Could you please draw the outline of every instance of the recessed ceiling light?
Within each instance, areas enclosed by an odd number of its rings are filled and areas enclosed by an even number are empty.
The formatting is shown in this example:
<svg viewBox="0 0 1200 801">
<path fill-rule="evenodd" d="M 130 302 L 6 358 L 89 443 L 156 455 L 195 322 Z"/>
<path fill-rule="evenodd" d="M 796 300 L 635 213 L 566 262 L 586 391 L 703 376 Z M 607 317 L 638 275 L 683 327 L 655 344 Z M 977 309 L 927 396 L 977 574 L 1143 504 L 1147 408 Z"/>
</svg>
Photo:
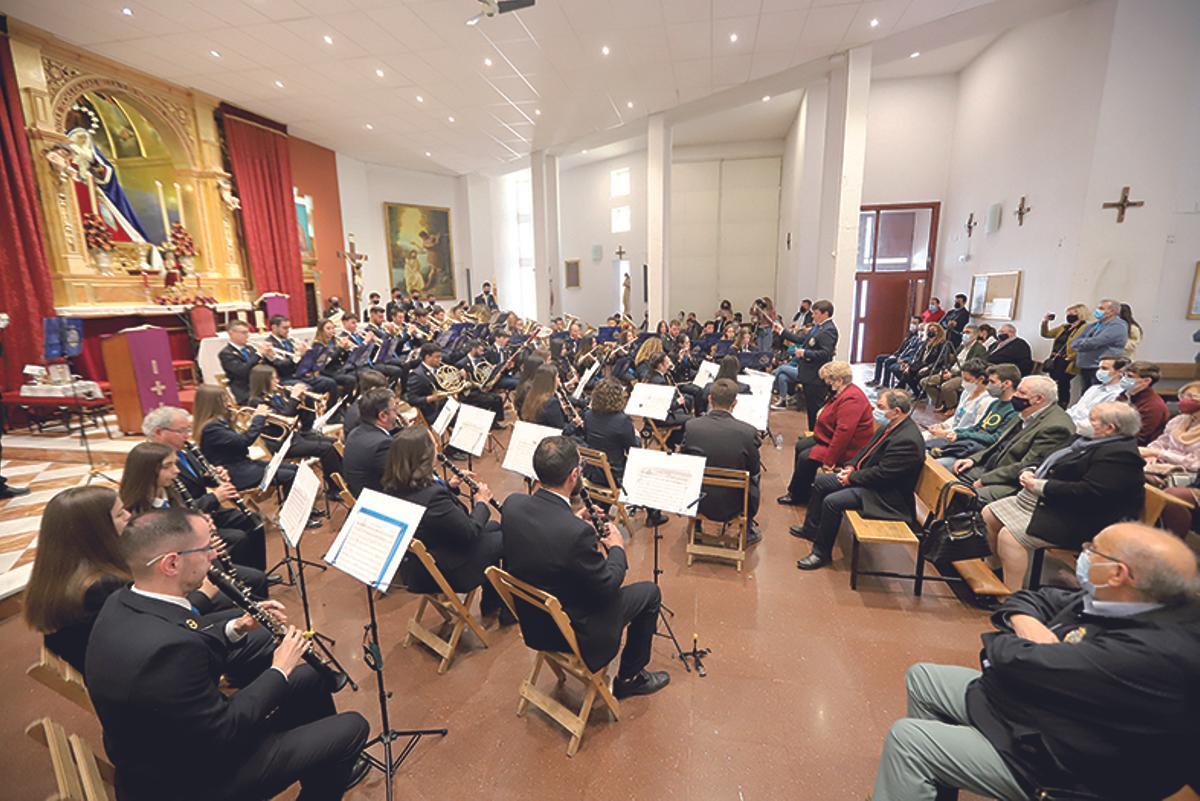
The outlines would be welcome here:
<svg viewBox="0 0 1200 801">
<path fill-rule="evenodd" d="M 277 80 L 273 82 L 275 86 L 280 89 L 284 88 L 284 84 L 281 80 Z"/>
<path fill-rule="evenodd" d="M 739 37 L 737 33 L 731 33 L 729 36 L 729 40 L 732 44 L 737 42 Z"/>
<path fill-rule="evenodd" d="M 425 151 L 424 155 L 427 157 L 431 157 L 432 155 L 430 151 Z"/>
<path fill-rule="evenodd" d="M 333 36 L 326 34 L 323 38 L 324 42 L 328 45 L 333 45 Z"/>
<path fill-rule="evenodd" d="M 221 56 L 220 52 L 214 49 L 209 51 L 210 56 L 214 57 L 215 58 L 220 58 Z"/>
<path fill-rule="evenodd" d="M 534 112 L 535 116 L 541 116 L 542 113 L 540 109 L 535 109 Z"/>
<path fill-rule="evenodd" d="M 122 7 L 122 14 L 126 16 L 133 16 L 133 10 L 128 7 Z"/>
<path fill-rule="evenodd" d="M 422 103 L 425 101 L 424 100 L 423 96 L 417 94 L 416 99 L 418 103 Z"/>
<path fill-rule="evenodd" d="M 601 52 L 603 56 L 608 56 L 610 53 L 610 48 L 606 45 L 605 45 L 601 47 Z"/>
<path fill-rule="evenodd" d="M 765 95 L 761 98 L 762 102 L 767 102 L 771 100 L 771 96 L 769 95 Z"/>
<path fill-rule="evenodd" d="M 373 124 L 369 123 L 368 123 L 364 125 L 364 128 L 369 131 L 374 129 L 374 128 Z"/>
<path fill-rule="evenodd" d="M 918 51 L 915 51 L 910 54 L 909 58 L 914 59 L 920 56 L 922 54 Z"/>
<path fill-rule="evenodd" d="M 493 63 L 492 59 L 489 57 L 485 57 L 484 62 L 485 67 L 490 67 L 494 64 Z"/>
<path fill-rule="evenodd" d="M 454 116 L 449 116 L 448 118 L 448 122 L 451 123 L 457 122 Z"/>
<path fill-rule="evenodd" d="M 631 109 L 635 106 L 634 105 L 633 101 L 627 101 L 626 106 L 627 104 L 627 108 Z"/>
<path fill-rule="evenodd" d="M 584 149 L 580 152 L 583 154 L 588 154 L 589 150 L 588 149 Z"/>
<path fill-rule="evenodd" d="M 375 70 L 375 75 L 379 78 L 383 78 L 385 74 L 383 69 L 380 68 Z"/>
<path fill-rule="evenodd" d="M 875 28 L 879 26 L 880 22 L 878 18 L 872 18 L 869 23 L 870 27 Z"/>
</svg>

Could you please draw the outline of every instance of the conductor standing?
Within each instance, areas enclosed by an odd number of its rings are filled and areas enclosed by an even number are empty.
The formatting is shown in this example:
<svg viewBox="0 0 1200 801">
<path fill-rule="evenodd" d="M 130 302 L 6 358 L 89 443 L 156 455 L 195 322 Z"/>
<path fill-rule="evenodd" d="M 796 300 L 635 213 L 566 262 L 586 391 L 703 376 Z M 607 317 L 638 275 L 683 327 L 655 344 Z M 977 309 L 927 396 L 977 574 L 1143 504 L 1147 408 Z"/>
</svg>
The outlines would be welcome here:
<svg viewBox="0 0 1200 801">
<path fill-rule="evenodd" d="M 804 390 L 808 429 L 814 431 L 818 414 L 827 396 L 828 387 L 819 376 L 819 367 L 832 360 L 836 350 L 839 333 L 831 318 L 834 311 L 833 304 L 827 300 L 818 300 L 811 308 L 813 325 L 807 333 L 795 333 L 784 329 L 781 323 L 776 322 L 776 331 L 786 340 L 797 344 L 796 356 L 799 382 Z"/>
</svg>

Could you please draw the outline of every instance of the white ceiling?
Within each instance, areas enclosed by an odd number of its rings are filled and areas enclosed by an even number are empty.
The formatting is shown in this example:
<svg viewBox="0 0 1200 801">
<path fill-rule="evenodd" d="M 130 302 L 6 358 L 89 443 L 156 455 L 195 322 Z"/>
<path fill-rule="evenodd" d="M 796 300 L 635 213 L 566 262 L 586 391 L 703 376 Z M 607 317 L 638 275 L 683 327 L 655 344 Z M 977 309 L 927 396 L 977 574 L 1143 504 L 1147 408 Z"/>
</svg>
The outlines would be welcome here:
<svg viewBox="0 0 1200 801">
<path fill-rule="evenodd" d="M 147 0 L 3 0 L 5 13 L 80 46 L 163 79 L 193 87 L 288 125 L 293 133 L 362 160 L 414 169 L 459 174 L 494 169 L 538 149 L 562 146 L 845 49 L 934 22 L 968 9 L 1031 5 L 1030 0 L 541 0 L 536 7 L 487 19 L 474 28 L 463 23 L 480 9 L 476 0 Z M 730 119 L 723 123 L 734 136 L 740 123 Z"/>
<path fill-rule="evenodd" d="M 800 89 L 782 95 L 768 96 L 769 100 L 761 100 L 686 120 L 673 127 L 672 143 L 676 146 L 758 141 L 783 139 L 794 122 L 803 93 Z"/>
</svg>

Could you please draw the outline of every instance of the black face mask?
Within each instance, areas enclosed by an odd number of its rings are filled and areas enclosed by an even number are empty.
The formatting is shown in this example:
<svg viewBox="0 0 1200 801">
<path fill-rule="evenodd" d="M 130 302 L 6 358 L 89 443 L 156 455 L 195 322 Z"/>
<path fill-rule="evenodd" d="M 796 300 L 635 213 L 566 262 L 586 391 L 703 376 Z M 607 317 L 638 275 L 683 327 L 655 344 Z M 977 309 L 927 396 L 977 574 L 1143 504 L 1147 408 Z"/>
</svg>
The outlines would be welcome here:
<svg viewBox="0 0 1200 801">
<path fill-rule="evenodd" d="M 998 341 L 1004 341 L 1009 339 L 1010 335 L 1006 333 L 1000 333 L 997 337 Z"/>
<path fill-rule="evenodd" d="M 1030 404 L 1029 399 L 1019 396 L 1014 395 L 1010 400 L 1011 405 L 1016 412 L 1021 412 L 1029 408 Z"/>
<path fill-rule="evenodd" d="M 962 301 L 956 300 L 954 304 L 955 309 L 956 308 L 962 308 L 964 304 Z"/>
<path fill-rule="evenodd" d="M 1073 324 L 1078 322 L 1079 318 L 1077 314 L 1068 314 L 1065 319 L 1069 324 Z"/>
</svg>

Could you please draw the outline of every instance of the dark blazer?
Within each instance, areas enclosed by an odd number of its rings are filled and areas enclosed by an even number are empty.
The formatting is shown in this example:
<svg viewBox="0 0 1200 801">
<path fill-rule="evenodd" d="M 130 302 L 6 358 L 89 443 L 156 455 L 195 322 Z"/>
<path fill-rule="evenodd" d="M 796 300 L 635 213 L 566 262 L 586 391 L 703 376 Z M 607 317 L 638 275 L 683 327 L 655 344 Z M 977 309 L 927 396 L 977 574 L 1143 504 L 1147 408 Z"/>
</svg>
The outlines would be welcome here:
<svg viewBox="0 0 1200 801">
<path fill-rule="evenodd" d="M 209 484 L 204 480 L 201 468 L 186 452 L 178 452 L 179 470 L 178 477 L 185 487 L 199 510 L 210 514 L 220 509 L 220 503 L 210 491 Z"/>
<path fill-rule="evenodd" d="M 230 343 L 220 350 L 218 356 L 222 368 L 229 382 L 230 389 L 239 404 L 245 405 L 248 399 L 249 387 L 248 383 L 250 370 L 255 366 L 263 361 L 259 353 L 250 345 L 246 346 L 246 353 L 239 349 Z"/>
<path fill-rule="evenodd" d="M 439 399 L 432 403 L 426 402 L 426 398 L 434 393 L 436 389 L 431 371 L 422 363 L 409 372 L 405 385 L 405 400 L 411 405 L 419 409 L 426 421 L 432 425 L 445 402 L 445 398 Z"/>
<path fill-rule="evenodd" d="M 123 589 L 109 596 L 98 616 L 88 644 L 85 671 L 87 688 L 103 728 L 105 750 L 116 768 L 117 796 L 125 801 L 160 800 L 169 786 L 171 798 L 186 801 L 215 797 L 212 791 L 216 782 L 253 752 L 272 730 L 266 716 L 286 698 L 289 684 L 281 672 L 269 669 L 229 698 L 217 689 L 231 647 L 221 624 L 203 619 L 184 608 Z"/>
<path fill-rule="evenodd" d="M 841 466 L 854 454 L 858 453 L 872 438 L 875 432 L 872 405 L 861 388 L 854 384 L 850 384 L 835 395 L 831 395 L 819 412 L 813 434 L 816 443 L 809 453 L 808 458 L 830 467 Z"/>
<path fill-rule="evenodd" d="M 352 494 L 357 497 L 364 488 L 382 492 L 381 480 L 388 458 L 388 452 L 393 440 L 391 435 L 372 423 L 362 422 L 351 433 L 345 442 L 343 461 L 343 475 Z"/>
<path fill-rule="evenodd" d="M 733 417 L 730 413 L 722 410 L 714 410 L 703 416 L 688 420 L 685 425 L 682 452 L 706 456 L 706 466 L 748 471 L 751 480 L 749 509 L 751 516 L 757 508 L 758 479 L 761 468 L 758 432 L 750 425 Z M 713 520 L 729 520 L 743 512 L 741 494 L 733 488 L 710 488 L 696 507 L 700 513 Z"/>
<path fill-rule="evenodd" d="M 970 473 L 984 484 L 1006 484 L 1014 487 L 1018 486 L 1018 478 L 1022 470 L 1036 468 L 1048 456 L 1074 439 L 1076 435 L 1073 420 L 1056 404 L 1051 404 L 1026 423 L 1019 414 L 1015 415 L 994 443 L 971 457 L 976 466 Z"/>
<path fill-rule="evenodd" d="M 1064 547 L 1077 549 L 1108 525 L 1125 520 L 1138 520 L 1144 501 L 1144 461 L 1141 457 L 1134 436 L 1101 443 L 1074 453 L 1056 462 L 1045 476 L 1047 482 L 1026 530 L 1029 534 Z"/>
<path fill-rule="evenodd" d="M 265 360 L 275 368 L 281 380 L 292 378 L 298 362 L 286 357 L 280 356 L 273 359 Z M 277 352 L 287 352 L 292 353 L 296 352 L 296 348 L 290 339 L 286 341 L 280 339 L 273 334 L 269 334 L 266 339 Z"/>
<path fill-rule="evenodd" d="M 454 571 L 468 562 L 471 548 L 489 518 L 489 505 L 478 501 L 470 513 L 448 486 L 436 481 L 431 485 L 411 492 L 395 492 L 391 494 L 422 506 L 426 509 L 414 534 L 426 547 L 444 573 Z M 424 576 L 424 568 L 416 558 L 406 558 L 401 565 L 401 575 L 406 585 L 416 576 Z"/>
<path fill-rule="evenodd" d="M 1009 363 L 1015 365 L 1023 377 L 1032 373 L 1032 356 L 1031 349 L 1027 341 L 1019 337 L 1013 337 L 1004 341 L 998 341 L 986 357 L 987 364 L 996 364 Z"/>
<path fill-rule="evenodd" d="M 357 401 L 346 406 L 343 415 L 342 432 L 344 438 L 348 437 L 350 433 L 361 423 L 361 415 L 359 410 Z"/>
<path fill-rule="evenodd" d="M 863 516 L 872 519 L 911 521 L 915 519 L 914 491 L 924 462 L 925 447 L 920 429 L 910 416 L 888 433 L 886 427 L 880 427 L 867 445 L 850 462 L 856 468 L 849 474 L 849 486 L 872 490 L 863 494 Z"/>
<path fill-rule="evenodd" d="M 602 413 L 589 409 L 584 413 L 584 433 L 586 446 L 604 452 L 615 477 L 619 479 L 623 474 L 629 448 L 640 446 L 640 440 L 634 429 L 631 418 L 622 411 L 610 413 Z"/>
<path fill-rule="evenodd" d="M 474 297 L 474 305 L 484 305 L 493 310 L 498 309 L 498 304 L 493 294 L 487 293 L 482 293 Z"/>
<path fill-rule="evenodd" d="M 813 384 L 820 381 L 818 373 L 820 367 L 833 359 L 838 341 L 839 333 L 831 318 L 803 333 L 795 333 L 785 329 L 781 334 L 784 340 L 795 343 L 799 346 L 794 354 L 798 369 L 798 379 L 801 384 Z"/>
<path fill-rule="evenodd" d="M 555 395 L 551 395 L 545 401 L 533 422 L 540 425 L 561 429 L 564 436 L 574 436 L 576 432 L 576 426 L 573 420 L 568 420 L 560 402 Z"/>
<path fill-rule="evenodd" d="M 267 419 L 261 415 L 256 415 L 251 421 L 246 431 L 242 433 L 235 431 L 227 420 L 217 419 L 206 425 L 202 432 L 199 444 L 203 454 L 212 464 L 225 467 L 233 484 L 240 490 L 257 485 L 262 479 L 267 467 L 266 463 L 249 459 L 249 449 L 261 434 Z"/>
<path fill-rule="evenodd" d="M 1038 591 L 1022 590 L 1006 599 L 992 618 L 999 631 L 983 634 L 982 675 L 967 687 L 966 702 L 970 721 L 989 741 L 1031 793 L 1038 787 L 1085 791 L 1098 798 L 1143 801 L 1166 798 L 1195 777 L 1195 746 L 1200 734 L 1195 702 L 1200 665 L 1200 619 L 1195 605 L 1167 606 L 1119 618 L 1088 613 L 1083 592 L 1045 587 Z M 1073 631 L 1072 644 L 1040 645 L 1012 634 L 1008 619 L 1015 614 L 1027 614 L 1044 623 L 1061 639 Z"/>
<path fill-rule="evenodd" d="M 605 557 L 596 546 L 596 532 L 591 525 L 574 516 L 565 500 L 544 489 L 540 489 L 533 494 L 515 493 L 507 498 L 502 507 L 503 552 L 506 568 L 512 575 L 557 597 L 571 621 L 585 662 L 593 671 L 608 663 L 617 653 L 623 628 L 619 592 L 627 570 L 624 548 L 614 546 Z M 527 614 L 519 608 L 522 633 L 528 647 L 543 650 L 566 650 L 566 645 L 551 619 L 541 615 Z"/>
</svg>

